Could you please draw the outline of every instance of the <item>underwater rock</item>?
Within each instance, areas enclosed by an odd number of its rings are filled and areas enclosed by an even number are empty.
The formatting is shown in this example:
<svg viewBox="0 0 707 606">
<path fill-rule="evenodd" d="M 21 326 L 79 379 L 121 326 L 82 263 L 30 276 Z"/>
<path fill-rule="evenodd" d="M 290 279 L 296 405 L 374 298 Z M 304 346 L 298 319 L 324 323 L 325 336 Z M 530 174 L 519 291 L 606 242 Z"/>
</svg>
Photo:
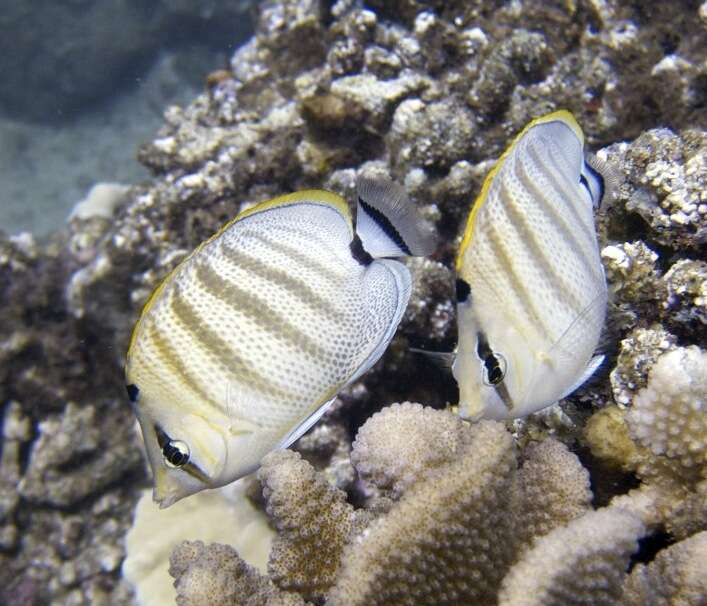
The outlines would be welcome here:
<svg viewBox="0 0 707 606">
<path fill-rule="evenodd" d="M 704 342 L 707 335 L 707 262 L 698 260 L 682 259 L 673 264 L 663 277 L 667 290 L 667 299 L 664 304 L 666 308 L 667 322 L 681 332 L 688 334 L 697 342 Z"/>
<path fill-rule="evenodd" d="M 658 325 L 648 328 L 637 328 L 630 333 L 619 343 L 619 351 L 615 366 L 610 375 L 614 401 L 620 405 L 628 405 L 637 391 L 646 385 L 649 372 L 661 354 L 676 348 L 677 338 Z"/>
<path fill-rule="evenodd" d="M 679 133 L 664 128 L 651 130 L 641 135 L 629 145 L 618 144 L 618 165 L 628 178 L 618 193 L 618 202 L 625 202 L 625 212 L 638 214 L 648 228 L 647 237 L 660 245 L 676 251 L 699 250 L 707 241 L 707 206 L 703 198 L 703 193 L 707 187 L 707 132 L 698 130 L 685 130 Z"/>
<path fill-rule="evenodd" d="M 30 440 L 32 432 L 29 418 L 23 415 L 21 405 L 16 402 L 9 402 L 6 406 L 2 429 L 2 449 L 0 457 L 0 551 L 9 551 L 16 547 L 19 536 L 19 532 L 14 522 L 15 513 L 21 498 L 17 492 L 17 484 L 21 477 L 21 451 L 22 445 Z"/>
<path fill-rule="evenodd" d="M 614 316 L 622 314 L 621 323 L 635 325 L 640 321 L 643 325 L 657 321 L 661 310 L 659 305 L 666 297 L 666 286 L 660 279 L 662 274 L 657 267 L 658 254 L 653 251 L 641 241 L 606 246 L 600 252 L 605 267 L 607 280 L 610 286 L 611 304 L 619 309 L 612 311 Z"/>
<path fill-rule="evenodd" d="M 544 34 L 518 29 L 505 39 L 493 47 L 481 68 L 478 78 L 471 89 L 467 100 L 470 106 L 479 112 L 487 119 L 491 119 L 494 114 L 501 114 L 509 104 L 513 91 L 518 84 L 529 84 L 540 81 L 548 64 L 549 50 Z"/>
<path fill-rule="evenodd" d="M 109 219 L 113 216 L 115 208 L 126 196 L 130 190 L 129 186 L 123 185 L 116 183 L 98 183 L 93 185 L 84 199 L 77 203 L 70 214 L 69 219 L 76 218 L 85 220 L 94 217 L 101 217 Z"/>
<path fill-rule="evenodd" d="M 142 453 L 137 447 L 130 428 L 113 421 L 111 430 L 111 418 L 104 416 L 99 421 L 95 408 L 90 406 L 78 407 L 74 402 L 69 402 L 63 414 L 40 423 L 38 429 L 39 437 L 33 444 L 28 467 L 18 487 L 21 496 L 32 502 L 64 507 L 73 505 L 90 495 L 95 494 L 130 471 L 140 466 L 142 462 Z"/>
<path fill-rule="evenodd" d="M 396 166 L 406 166 L 437 167 L 443 170 L 460 160 L 473 157 L 474 137 L 476 129 L 475 121 L 471 112 L 449 100 L 444 100 L 427 104 L 416 97 L 402 102 L 397 108 L 393 116 L 389 139 L 391 156 Z"/>
</svg>

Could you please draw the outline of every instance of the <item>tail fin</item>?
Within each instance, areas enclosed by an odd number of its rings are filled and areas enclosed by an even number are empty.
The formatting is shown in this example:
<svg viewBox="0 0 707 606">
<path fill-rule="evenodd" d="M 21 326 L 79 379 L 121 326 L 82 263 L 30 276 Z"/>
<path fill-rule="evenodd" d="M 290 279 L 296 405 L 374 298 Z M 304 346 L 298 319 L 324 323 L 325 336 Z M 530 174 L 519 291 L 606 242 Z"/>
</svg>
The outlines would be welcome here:
<svg viewBox="0 0 707 606">
<path fill-rule="evenodd" d="M 434 236 L 401 186 L 386 178 L 380 177 L 375 178 L 360 176 L 357 180 L 358 205 L 356 230 L 366 251 L 374 258 L 429 255 L 435 248 Z"/>
</svg>

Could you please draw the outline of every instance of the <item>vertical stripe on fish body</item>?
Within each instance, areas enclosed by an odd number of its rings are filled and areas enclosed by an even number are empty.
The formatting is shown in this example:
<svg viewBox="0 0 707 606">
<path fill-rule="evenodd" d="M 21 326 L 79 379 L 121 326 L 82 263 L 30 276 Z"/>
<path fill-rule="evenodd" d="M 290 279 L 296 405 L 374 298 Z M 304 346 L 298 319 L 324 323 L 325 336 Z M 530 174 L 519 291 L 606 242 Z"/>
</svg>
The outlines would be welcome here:
<svg viewBox="0 0 707 606">
<path fill-rule="evenodd" d="M 459 348 L 453 371 L 460 385 L 460 411 L 467 417 L 509 418 L 525 415 L 549 405 L 571 392 L 595 370 L 601 359 L 593 357 L 603 324 L 607 297 L 607 289 L 594 226 L 594 209 L 603 194 L 603 176 L 585 160 L 584 139 L 580 128 L 570 113 L 562 111 L 532 121 L 506 150 L 488 176 L 470 214 L 455 266 L 466 295 L 458 302 Z"/>
<path fill-rule="evenodd" d="M 293 442 L 321 415 L 340 389 L 372 366 L 384 352 L 397 327 L 410 295 L 410 274 L 398 261 L 374 258 L 375 246 L 365 251 L 367 233 L 355 234 L 346 201 L 331 193 L 313 190 L 283 196 L 245 211 L 180 264 L 152 296 L 136 326 L 127 358 L 126 375 L 128 384 L 135 389 L 137 413 L 155 477 L 155 498 L 164 506 L 198 490 L 225 484 L 255 470 L 263 456 L 273 449 Z"/>
</svg>

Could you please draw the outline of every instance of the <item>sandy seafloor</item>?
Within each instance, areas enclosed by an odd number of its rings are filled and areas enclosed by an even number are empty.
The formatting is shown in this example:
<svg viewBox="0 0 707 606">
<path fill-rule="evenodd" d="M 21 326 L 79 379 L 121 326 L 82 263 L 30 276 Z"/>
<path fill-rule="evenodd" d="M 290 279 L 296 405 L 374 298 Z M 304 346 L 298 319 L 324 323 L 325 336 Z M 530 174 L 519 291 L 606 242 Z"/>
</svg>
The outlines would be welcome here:
<svg viewBox="0 0 707 606">
<path fill-rule="evenodd" d="M 195 46 L 191 49 L 166 52 L 156 59 L 147 72 L 123 82 L 116 82 L 115 93 L 68 118 L 58 115 L 49 118 L 51 123 L 38 123 L 5 116 L 0 118 L 0 181 L 3 185 L 0 195 L 0 228 L 9 233 L 27 231 L 43 236 L 62 227 L 76 203 L 84 199 L 93 185 L 106 182 L 131 185 L 147 178 L 149 174 L 136 160 L 136 148 L 150 138 L 162 123 L 164 109 L 169 106 L 186 104 L 200 91 L 207 74 L 226 60 L 226 51 L 219 53 L 202 46 Z"/>
</svg>

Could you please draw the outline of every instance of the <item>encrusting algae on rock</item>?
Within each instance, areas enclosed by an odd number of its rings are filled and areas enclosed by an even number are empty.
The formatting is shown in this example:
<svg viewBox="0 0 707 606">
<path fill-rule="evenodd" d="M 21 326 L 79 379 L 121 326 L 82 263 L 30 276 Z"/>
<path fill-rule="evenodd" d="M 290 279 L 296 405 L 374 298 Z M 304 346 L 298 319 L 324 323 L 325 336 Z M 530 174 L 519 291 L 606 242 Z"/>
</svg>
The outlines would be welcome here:
<svg viewBox="0 0 707 606">
<path fill-rule="evenodd" d="M 424 603 L 436 596 L 467 604 L 530 603 L 517 591 L 531 581 L 567 604 L 700 603 L 705 593 L 693 565 L 702 555 L 707 488 L 696 458 L 701 444 L 687 426 L 664 430 L 646 421 L 656 407 L 684 419 L 688 386 L 678 395 L 669 383 L 694 386 L 695 349 L 705 344 L 705 209 L 704 6 L 693 2 L 662 3 L 582 2 L 419 2 L 415 0 L 321 3 L 310 0 L 270 0 L 258 4 L 255 34 L 191 105 L 166 109 L 164 127 L 138 154 L 154 178 L 129 190 L 107 216 L 78 216 L 44 243 L 26 235 L 0 236 L 0 391 L 4 433 L 0 464 L 0 602 L 134 605 L 135 594 L 120 569 L 136 504 L 149 481 L 125 396 L 122 366 L 131 328 L 150 291 L 201 242 L 242 209 L 288 192 L 321 187 L 352 201 L 356 173 L 374 166 L 403 185 L 414 203 L 435 225 L 442 245 L 433 258 L 409 263 L 414 282 L 410 304 L 386 353 L 364 378 L 345 388 L 315 431 L 293 446 L 303 457 L 280 452 L 268 464 L 272 503 L 255 493 L 254 508 L 272 510 L 281 547 L 271 576 L 246 565 L 236 549 L 188 543 L 175 551 L 172 569 L 182 604 L 303 604 L 307 600 L 377 599 L 378 587 L 389 604 Z M 546 413 L 513 422 L 512 433 L 492 422 L 471 429 L 442 408 L 458 399 L 452 379 L 409 349 L 452 350 L 457 335 L 451 270 L 469 207 L 496 159 L 529 120 L 563 108 L 575 115 L 590 148 L 618 174 L 615 195 L 595 216 L 610 293 L 607 359 L 590 382 Z M 328 560 L 305 557 L 315 541 L 288 528 L 285 520 L 299 520 L 310 533 L 321 527 Z M 593 519 L 602 540 L 583 547 L 562 540 L 582 536 Z M 375 418 L 399 419 L 404 432 L 382 421 L 378 438 Z M 634 569 L 626 573 L 626 559 L 637 544 Z M 334 481 L 342 493 L 328 491 L 325 481 Z"/>
</svg>

